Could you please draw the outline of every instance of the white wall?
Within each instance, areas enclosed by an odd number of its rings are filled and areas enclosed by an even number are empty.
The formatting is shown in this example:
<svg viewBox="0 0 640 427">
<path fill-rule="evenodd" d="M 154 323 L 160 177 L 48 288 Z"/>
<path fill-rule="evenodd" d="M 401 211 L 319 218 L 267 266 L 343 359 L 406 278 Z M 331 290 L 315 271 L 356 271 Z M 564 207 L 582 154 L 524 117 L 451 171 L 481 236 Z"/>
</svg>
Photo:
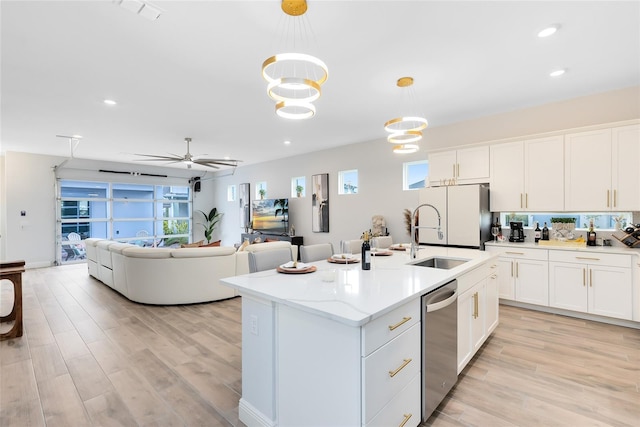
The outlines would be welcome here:
<svg viewBox="0 0 640 427">
<path fill-rule="evenodd" d="M 308 186 L 312 174 L 329 173 L 330 197 L 330 233 L 311 233 L 311 198 L 290 199 L 290 215 L 297 234 L 303 236 L 305 244 L 332 242 L 335 246 L 342 238 L 357 239 L 361 232 L 370 228 L 371 217 L 377 214 L 384 215 L 390 232 L 396 241 L 408 241 L 402 209 L 412 209 L 419 203 L 416 191 L 402 191 L 402 163 L 427 158 L 427 151 L 560 130 L 640 118 L 640 87 L 634 87 L 450 125 L 426 129 L 421 152 L 405 156 L 394 155 L 381 130 L 381 140 L 355 144 L 265 163 L 238 167 L 233 175 L 211 178 L 209 173 L 202 180 L 202 192 L 194 194 L 194 209 L 208 212 L 214 206 L 225 215 L 213 236 L 227 246 L 240 241 L 239 202 L 226 202 L 227 185 L 247 182 L 251 184 L 252 199 L 256 181 L 268 182 L 268 198 L 290 197 L 291 177 L 306 176 Z M 55 202 L 53 166 L 62 162 L 62 158 L 22 153 L 8 152 L 0 162 L 0 259 L 25 259 L 29 267 L 51 265 L 55 258 Z M 184 186 L 189 177 L 203 174 L 194 171 L 102 162 L 74 160 L 76 166 L 68 165 L 64 176 L 71 179 L 117 180 L 119 175 L 106 176 L 96 172 L 98 168 L 146 171 L 171 175 L 169 179 L 157 179 L 166 184 L 170 179 Z M 337 171 L 359 169 L 359 195 L 337 195 Z M 202 227 L 196 225 L 193 240 L 203 239 Z M 20 217 L 20 210 L 28 212 L 25 218 Z M 119 179 L 132 182 L 128 175 Z M 201 222 L 196 215 L 195 222 Z"/>
</svg>

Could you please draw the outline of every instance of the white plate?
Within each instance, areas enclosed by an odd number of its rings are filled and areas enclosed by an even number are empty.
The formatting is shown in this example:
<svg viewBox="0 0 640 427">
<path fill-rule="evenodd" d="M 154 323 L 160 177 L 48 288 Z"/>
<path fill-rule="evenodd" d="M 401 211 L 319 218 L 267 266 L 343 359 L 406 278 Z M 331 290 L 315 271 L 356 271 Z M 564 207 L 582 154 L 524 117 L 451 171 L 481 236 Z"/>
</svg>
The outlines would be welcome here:
<svg viewBox="0 0 640 427">
<path fill-rule="evenodd" d="M 290 261 L 290 262 L 280 265 L 280 268 L 288 270 L 302 270 L 311 267 L 311 265 L 300 262 L 297 262 L 297 264 L 295 267 L 293 261 Z"/>
<path fill-rule="evenodd" d="M 335 254 L 330 258 L 337 260 L 350 260 L 355 258 L 356 257 L 352 254 Z"/>
</svg>

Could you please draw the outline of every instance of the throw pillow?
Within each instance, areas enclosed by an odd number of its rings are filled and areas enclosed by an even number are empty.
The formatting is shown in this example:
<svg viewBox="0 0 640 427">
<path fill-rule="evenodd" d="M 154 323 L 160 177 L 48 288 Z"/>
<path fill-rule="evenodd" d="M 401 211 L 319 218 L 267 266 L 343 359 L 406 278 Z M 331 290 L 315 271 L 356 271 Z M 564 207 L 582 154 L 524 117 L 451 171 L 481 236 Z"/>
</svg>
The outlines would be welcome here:
<svg viewBox="0 0 640 427">
<path fill-rule="evenodd" d="M 203 244 L 199 247 L 217 247 L 221 246 L 221 240 L 217 240 L 219 241 L 215 241 L 208 244 Z"/>
<path fill-rule="evenodd" d="M 181 244 L 180 248 L 195 248 L 200 246 L 204 243 L 204 239 L 200 241 L 188 244 Z"/>
<path fill-rule="evenodd" d="M 265 241 L 266 242 L 277 242 L 281 240 L 275 239 L 266 238 Z"/>
</svg>

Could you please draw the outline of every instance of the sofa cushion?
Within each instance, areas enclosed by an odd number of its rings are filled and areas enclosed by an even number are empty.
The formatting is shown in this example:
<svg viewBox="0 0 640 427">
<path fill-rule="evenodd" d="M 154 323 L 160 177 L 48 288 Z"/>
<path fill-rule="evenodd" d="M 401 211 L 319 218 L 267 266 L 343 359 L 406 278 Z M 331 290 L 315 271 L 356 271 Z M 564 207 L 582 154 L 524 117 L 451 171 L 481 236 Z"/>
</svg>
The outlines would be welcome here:
<svg viewBox="0 0 640 427">
<path fill-rule="evenodd" d="M 231 247 L 200 247 L 198 248 L 186 248 L 176 249 L 170 252 L 173 258 L 199 258 L 204 257 L 227 256 L 235 253 L 235 248 Z"/>
<path fill-rule="evenodd" d="M 123 249 L 122 254 L 129 257 L 140 258 L 171 258 L 171 252 L 175 249 L 167 248 L 144 248 L 136 246 L 131 246 L 133 247 Z"/>
<path fill-rule="evenodd" d="M 134 245 L 125 243 L 115 242 L 108 246 L 108 248 L 110 252 L 114 252 L 122 255 L 122 251 L 127 248 L 130 248 Z"/>
</svg>

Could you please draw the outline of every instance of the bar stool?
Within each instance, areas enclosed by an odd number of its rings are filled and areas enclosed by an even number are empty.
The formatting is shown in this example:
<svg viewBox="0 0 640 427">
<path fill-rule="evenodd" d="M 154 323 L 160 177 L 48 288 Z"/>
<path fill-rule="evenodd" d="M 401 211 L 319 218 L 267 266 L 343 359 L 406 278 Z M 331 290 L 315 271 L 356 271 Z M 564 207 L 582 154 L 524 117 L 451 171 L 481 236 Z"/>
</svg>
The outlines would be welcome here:
<svg viewBox="0 0 640 427">
<path fill-rule="evenodd" d="M 0 323 L 5 322 L 14 321 L 14 325 L 8 332 L 0 333 L 0 341 L 13 338 L 20 337 L 23 335 L 22 298 L 22 274 L 25 270 L 25 261 L 21 260 L 22 261 L 0 262 L 0 280 L 5 279 L 13 282 L 14 296 L 14 300 L 11 312 L 6 316 L 0 316 Z"/>
</svg>

